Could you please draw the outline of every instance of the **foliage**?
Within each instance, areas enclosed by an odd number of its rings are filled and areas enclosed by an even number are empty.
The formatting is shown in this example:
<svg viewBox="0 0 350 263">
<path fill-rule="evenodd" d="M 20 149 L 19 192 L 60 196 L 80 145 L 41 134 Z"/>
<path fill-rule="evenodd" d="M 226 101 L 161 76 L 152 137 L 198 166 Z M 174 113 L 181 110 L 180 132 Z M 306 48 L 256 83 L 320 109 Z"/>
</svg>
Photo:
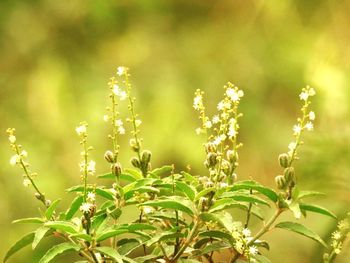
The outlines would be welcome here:
<svg viewBox="0 0 350 263">
<path fill-rule="evenodd" d="M 336 218 L 332 212 L 315 204 L 305 203 L 305 198 L 321 193 L 300 190 L 293 164 L 299 158 L 298 149 L 303 144 L 302 137 L 303 132 L 313 130 L 314 112 L 310 110 L 311 99 L 316 93 L 312 87 L 305 87 L 299 96 L 302 102 L 301 115 L 293 129 L 294 140 L 288 145 L 288 152 L 280 154 L 278 162 L 283 172 L 275 177 L 277 191 L 252 180 L 239 181 L 235 171 L 239 164 L 239 150 L 243 144 L 238 141 L 239 129 L 239 120 L 243 115 L 239 111 L 239 104 L 245 93 L 230 82 L 224 86 L 224 98 L 217 104 L 218 114 L 211 118 L 207 115 L 203 100 L 203 92 L 196 90 L 193 106 L 199 113 L 201 124 L 195 131 L 206 136 L 204 147 L 207 156 L 204 164 L 209 172 L 203 175 L 193 175 L 190 170 L 177 172 L 173 165 L 167 165 L 153 169 L 151 165 L 152 153 L 147 150 L 142 150 L 142 140 L 140 136 L 140 127 L 142 123 L 135 111 L 135 100 L 132 96 L 128 68 L 118 67 L 116 75 L 111 78 L 109 83 L 111 104 L 107 109 L 108 113 L 102 118 L 112 127 L 108 137 L 111 142 L 111 149 L 105 152 L 104 158 L 110 166 L 110 172 L 96 177 L 100 180 L 107 180 L 106 184 L 92 183 L 91 179 L 96 173 L 96 162 L 90 158 L 93 148 L 88 145 L 88 124 L 82 121 L 76 129 L 82 149 L 80 167 L 81 185 L 70 187 L 67 192 L 74 195 L 70 207 L 62 211 L 58 210 L 60 199 L 51 202 L 36 184 L 37 173 L 31 171 L 27 158 L 28 154 L 17 141 L 14 128 L 7 130 L 11 147 L 15 153 L 10 160 L 10 164 L 20 166 L 24 172 L 23 184 L 34 188 L 36 197 L 44 206 L 39 217 L 18 219 L 13 223 L 35 223 L 37 227 L 36 231 L 27 234 L 11 247 L 4 259 L 4 263 L 15 253 L 31 243 L 34 250 L 45 237 L 54 236 L 63 241 L 47 251 L 39 262 L 49 262 L 58 255 L 73 252 L 77 253 L 87 262 L 200 262 L 205 259 L 214 263 L 215 253 L 225 250 L 231 254 L 230 262 L 270 262 L 263 254 L 270 246 L 262 237 L 271 230 L 275 228 L 285 229 L 305 236 L 327 247 L 327 245 L 320 236 L 301 223 L 287 221 L 276 223 L 282 213 L 289 211 L 298 219 L 310 212 Z M 118 158 L 120 150 L 119 141 L 126 131 L 119 107 L 124 101 L 128 101 L 128 108 L 130 115 L 126 120 L 131 126 L 130 146 L 135 155 L 131 160 L 132 169 L 123 167 Z M 332 245 L 333 249 L 329 254 L 325 254 L 325 262 L 332 262 L 340 251 L 349 230 L 348 226 L 342 220 L 333 236 L 337 243 Z M 139 214 L 138 219 L 124 224 L 119 220 L 126 209 L 135 209 Z M 252 233 L 250 223 L 252 215 L 262 221 L 262 225 L 256 233 Z M 272 217 L 266 220 L 262 210 L 274 210 Z M 238 220 L 243 213 L 245 220 Z"/>
</svg>

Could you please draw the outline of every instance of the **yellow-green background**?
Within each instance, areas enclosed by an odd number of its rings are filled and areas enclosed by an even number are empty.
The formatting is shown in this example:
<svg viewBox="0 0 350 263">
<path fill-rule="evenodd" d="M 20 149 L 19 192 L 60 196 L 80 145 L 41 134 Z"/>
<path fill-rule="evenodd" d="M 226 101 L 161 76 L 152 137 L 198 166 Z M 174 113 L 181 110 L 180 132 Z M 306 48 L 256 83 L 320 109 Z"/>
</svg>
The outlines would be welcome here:
<svg viewBox="0 0 350 263">
<path fill-rule="evenodd" d="M 245 91 L 245 97 L 240 106 L 244 116 L 241 120 L 241 141 L 245 144 L 241 151 L 238 175 L 240 179 L 251 177 L 272 187 L 276 175 L 281 172 L 276 160 L 279 153 L 286 151 L 300 104 L 298 97 L 301 88 L 310 83 L 317 91 L 313 106 L 317 116 L 314 132 L 305 137 L 306 144 L 300 151 L 301 160 L 295 165 L 301 188 L 326 192 L 327 196 L 316 203 L 326 206 L 341 217 L 350 209 L 349 185 L 350 181 L 350 110 L 350 1 L 320 0 L 272 0 L 172 1 L 158 0 L 140 1 L 78 0 L 62 1 L 40 0 L 24 1 L 0 0 L 0 129 L 2 133 L 0 140 L 0 257 L 14 241 L 31 229 L 30 225 L 12 225 L 11 220 L 38 214 L 32 189 L 22 187 L 21 170 L 9 166 L 10 151 L 5 131 L 9 127 L 16 127 L 18 138 L 28 152 L 32 170 L 39 172 L 38 183 L 51 200 L 63 196 L 63 204 L 67 204 L 72 196 L 65 194 L 64 189 L 79 182 L 79 144 L 73 128 L 83 119 L 89 122 L 90 143 L 96 147 L 92 157 L 97 161 L 98 174 L 109 170 L 102 156 L 109 145 L 106 137 L 107 129 L 101 118 L 105 113 L 108 90 L 106 83 L 118 65 L 130 66 L 137 103 L 137 111 L 143 121 L 142 132 L 145 147 L 153 152 L 153 166 L 174 163 L 179 171 L 190 164 L 194 173 L 204 172 L 203 164 L 202 138 L 196 136 L 194 130 L 198 124 L 196 113 L 192 109 L 193 92 L 198 88 L 205 90 L 208 106 L 213 112 L 226 81 L 232 81 Z M 322 251 L 316 243 L 303 237 L 280 230 L 275 230 L 265 238 L 271 242 L 271 252 L 267 253 L 273 262 L 319 262 Z M 335 224 L 334 220 L 310 213 L 307 219 L 300 220 L 326 239 Z M 28 247 L 9 262 L 36 262 L 47 246 L 42 243 L 34 253 Z M 121 157 L 126 168 L 131 155 L 124 136 Z M 344 251 L 338 262 L 350 262 L 349 252 Z M 68 258 L 61 258 L 56 262 L 67 262 Z"/>
</svg>

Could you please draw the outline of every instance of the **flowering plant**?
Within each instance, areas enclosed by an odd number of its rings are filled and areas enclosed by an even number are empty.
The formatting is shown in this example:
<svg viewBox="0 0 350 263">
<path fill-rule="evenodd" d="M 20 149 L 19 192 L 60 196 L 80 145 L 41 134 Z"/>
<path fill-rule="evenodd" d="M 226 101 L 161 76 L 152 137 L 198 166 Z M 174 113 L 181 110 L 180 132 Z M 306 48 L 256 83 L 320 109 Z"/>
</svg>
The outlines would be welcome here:
<svg viewBox="0 0 350 263">
<path fill-rule="evenodd" d="M 188 171 L 176 172 L 174 165 L 167 165 L 155 169 L 151 167 L 151 151 L 142 150 L 142 140 L 140 136 L 140 127 L 142 123 L 135 111 L 135 99 L 132 95 L 128 68 L 118 67 L 116 74 L 108 83 L 110 91 L 110 105 L 107 109 L 108 113 L 103 118 L 110 126 L 110 134 L 111 148 L 105 152 L 104 158 L 110 167 L 110 172 L 96 176 L 102 180 L 107 180 L 106 186 L 92 182 L 96 164 L 90 157 L 91 148 L 88 143 L 88 124 L 82 121 L 76 129 L 82 149 L 80 167 L 81 184 L 67 189 L 70 194 L 74 192 L 75 196 L 67 210 L 58 211 L 60 199 L 51 202 L 39 188 L 36 182 L 37 174 L 31 171 L 27 158 L 28 154 L 17 141 L 14 128 L 7 130 L 11 147 L 16 154 L 9 160 L 12 165 L 21 167 L 24 172 L 23 185 L 34 188 L 36 198 L 42 203 L 41 216 L 16 220 L 13 223 L 33 223 L 38 226 L 36 230 L 26 235 L 11 247 L 4 259 L 4 263 L 15 253 L 31 243 L 33 250 L 45 237 L 54 236 L 63 241 L 48 250 L 40 260 L 40 263 L 49 262 L 60 254 L 75 252 L 83 258 L 78 262 L 163 262 L 170 263 L 215 262 L 217 253 L 224 251 L 230 256 L 227 262 L 270 262 L 264 255 L 264 250 L 269 250 L 269 244 L 263 238 L 266 233 L 275 228 L 286 229 L 312 239 L 328 249 L 324 256 L 324 262 L 333 262 L 340 251 L 349 231 L 349 218 L 339 222 L 337 230 L 333 233 L 330 247 L 325 243 L 321 237 L 302 224 L 294 221 L 277 222 L 281 214 L 291 210 L 297 220 L 311 212 L 335 218 L 334 214 L 325 208 L 306 202 L 309 197 L 318 196 L 320 192 L 300 190 L 293 164 L 299 157 L 299 148 L 303 143 L 302 138 L 303 132 L 313 130 L 314 112 L 310 110 L 311 99 L 315 94 L 315 90 L 309 86 L 303 89 L 299 97 L 302 102 L 301 115 L 293 129 L 294 140 L 288 145 L 288 151 L 279 155 L 278 162 L 282 172 L 275 177 L 276 189 L 272 189 L 252 180 L 239 181 L 235 171 L 239 164 L 239 150 L 242 146 L 238 139 L 240 118 L 239 105 L 245 93 L 230 82 L 224 86 L 224 96 L 217 106 L 218 113 L 211 118 L 207 115 L 203 100 L 203 91 L 196 90 L 193 106 L 199 113 L 201 124 L 196 130 L 197 133 L 206 137 L 204 148 L 206 155 L 204 164 L 208 171 L 205 175 L 193 175 Z M 131 160 L 132 169 L 123 167 L 118 160 L 120 135 L 125 134 L 124 120 L 132 125 L 130 146 L 135 155 Z M 138 219 L 124 224 L 120 222 L 120 215 L 134 209 L 139 214 Z M 128 101 L 129 117 L 123 120 L 118 109 L 123 101 Z M 252 231 L 250 223 L 253 216 L 262 221 L 261 227 L 256 231 Z M 263 209 L 274 209 L 273 215 L 266 221 Z"/>
</svg>

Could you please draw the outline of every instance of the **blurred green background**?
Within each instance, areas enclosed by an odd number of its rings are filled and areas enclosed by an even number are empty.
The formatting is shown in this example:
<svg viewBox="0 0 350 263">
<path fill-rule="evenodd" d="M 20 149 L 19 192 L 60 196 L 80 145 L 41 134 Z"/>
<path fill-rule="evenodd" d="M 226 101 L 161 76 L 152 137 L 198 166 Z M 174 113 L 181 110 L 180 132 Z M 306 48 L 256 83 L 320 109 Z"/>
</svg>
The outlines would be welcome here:
<svg viewBox="0 0 350 263">
<path fill-rule="evenodd" d="M 109 170 L 103 159 L 103 152 L 110 147 L 106 135 L 108 130 L 102 119 L 105 112 L 108 90 L 106 83 L 119 65 L 128 66 L 131 70 L 138 111 L 143 122 L 142 135 L 145 147 L 153 152 L 153 166 L 174 163 L 179 171 L 190 164 L 194 173 L 204 172 L 202 138 L 193 132 L 199 123 L 192 107 L 193 92 L 198 88 L 205 90 L 208 108 L 214 110 L 222 92 L 222 86 L 230 80 L 246 92 L 240 107 L 245 116 L 241 119 L 241 141 L 245 144 L 241 151 L 238 175 L 240 179 L 251 177 L 273 187 L 275 176 L 281 172 L 276 162 L 278 154 L 287 150 L 287 145 L 292 139 L 292 128 L 299 110 L 298 93 L 308 83 L 318 91 L 312 105 L 317 115 L 314 133 L 308 133 L 300 153 L 301 160 L 296 167 L 301 188 L 322 191 L 328 195 L 317 203 L 326 206 L 342 218 L 350 208 L 350 106 L 350 1 L 302 0 L 239 1 L 229 0 L 167 1 L 161 0 L 137 1 L 81 0 L 61 1 L 39 0 L 26 1 L 0 0 L 0 129 L 2 133 L 0 140 L 0 236 L 0 253 L 1 259 L 9 246 L 32 228 L 28 225 L 12 225 L 10 221 L 38 213 L 32 190 L 22 186 L 21 170 L 9 166 L 9 159 L 12 155 L 5 132 L 7 127 L 16 127 L 18 138 L 28 152 L 32 170 L 39 172 L 38 183 L 51 200 L 64 195 L 63 205 L 69 203 L 70 196 L 64 192 L 65 188 L 79 183 L 79 144 L 74 129 L 82 119 L 89 122 L 90 143 L 96 147 L 92 157 L 97 161 L 98 174 Z M 271 252 L 267 253 L 273 262 L 321 262 L 322 251 L 316 243 L 291 233 L 275 230 L 265 237 L 271 242 Z M 326 239 L 335 225 L 334 220 L 311 214 L 303 222 Z M 47 245 L 41 244 L 35 254 L 28 247 L 9 262 L 37 262 Z M 122 159 L 126 168 L 132 154 L 127 145 L 126 135 L 122 143 Z M 350 262 L 350 251 L 346 248 L 337 262 Z M 62 258 L 56 262 L 68 262 Z"/>
</svg>

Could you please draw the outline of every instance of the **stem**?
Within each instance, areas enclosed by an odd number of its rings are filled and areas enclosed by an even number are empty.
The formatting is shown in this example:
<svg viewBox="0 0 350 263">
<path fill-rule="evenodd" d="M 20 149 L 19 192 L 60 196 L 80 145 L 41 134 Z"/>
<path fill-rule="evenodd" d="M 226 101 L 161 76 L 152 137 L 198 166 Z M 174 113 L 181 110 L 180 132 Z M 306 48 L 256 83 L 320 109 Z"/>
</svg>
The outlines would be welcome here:
<svg viewBox="0 0 350 263">
<path fill-rule="evenodd" d="M 245 228 L 247 228 L 248 227 L 251 215 L 252 203 L 249 203 L 249 208 L 248 206 L 246 221 L 244 227 Z M 252 194 L 252 189 L 250 189 L 250 194 Z"/>
<path fill-rule="evenodd" d="M 85 137 L 83 141 L 84 149 L 84 164 L 85 162 L 84 169 L 84 194 L 83 198 L 84 202 L 86 202 L 87 190 L 87 172 L 88 156 L 86 144 L 86 139 Z"/>
<path fill-rule="evenodd" d="M 247 246 L 251 245 L 253 243 L 259 238 L 271 229 L 271 226 L 276 220 L 283 211 L 282 209 L 278 208 L 275 213 L 261 230 L 247 243 Z"/>
<path fill-rule="evenodd" d="M 30 181 L 32 185 L 36 191 L 40 196 L 40 199 L 39 199 L 47 208 L 46 199 L 43 193 L 39 190 L 34 181 L 30 175 L 26 165 L 24 163 L 21 157 L 20 159 L 20 163 L 27 177 Z M 20 154 L 19 149 L 17 145 L 15 145 L 15 149 L 18 156 L 20 156 Z"/>
<path fill-rule="evenodd" d="M 193 227 L 185 241 L 183 245 L 179 250 L 174 256 L 171 261 L 171 262 L 175 263 L 181 256 L 188 246 L 189 246 L 193 239 L 198 229 L 199 225 L 199 220 L 195 218 Z"/>
</svg>

